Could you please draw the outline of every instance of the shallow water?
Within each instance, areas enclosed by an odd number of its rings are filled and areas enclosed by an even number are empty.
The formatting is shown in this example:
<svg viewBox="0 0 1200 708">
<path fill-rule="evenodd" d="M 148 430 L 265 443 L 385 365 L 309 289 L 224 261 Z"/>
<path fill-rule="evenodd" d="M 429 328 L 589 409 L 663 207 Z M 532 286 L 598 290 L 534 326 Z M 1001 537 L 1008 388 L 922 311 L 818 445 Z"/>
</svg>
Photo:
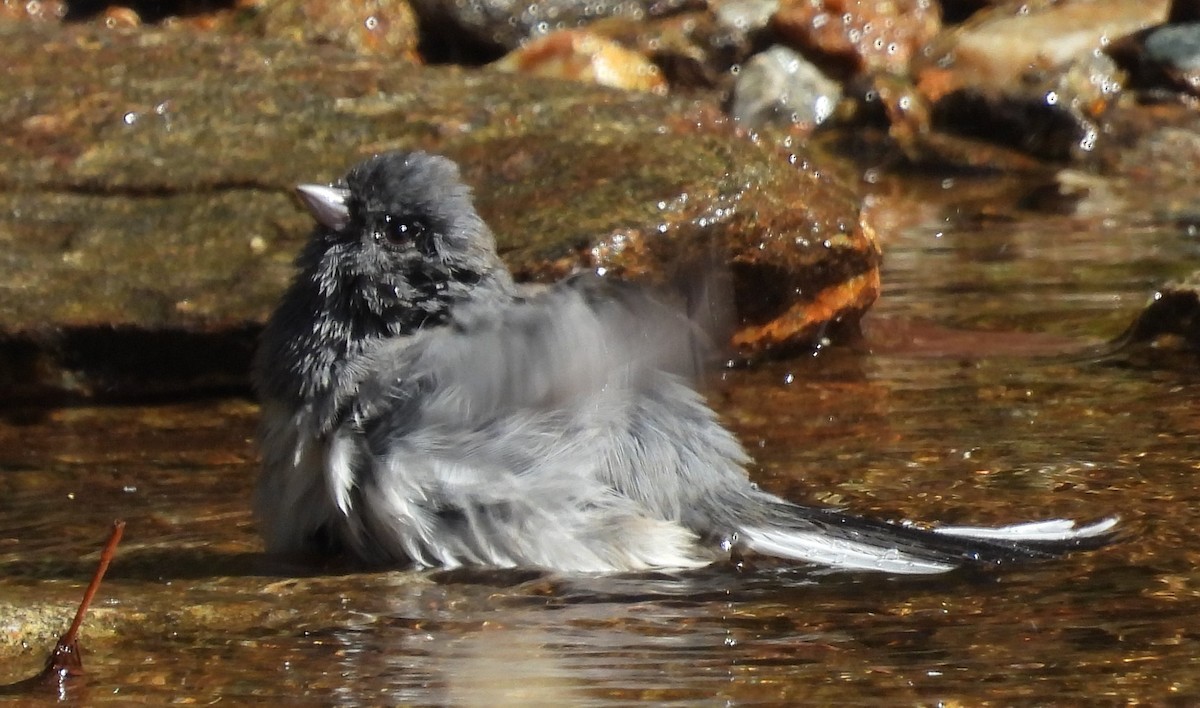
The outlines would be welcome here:
<svg viewBox="0 0 1200 708">
<path fill-rule="evenodd" d="M 70 696 L 90 702 L 244 702 L 282 696 L 321 704 L 611 705 L 640 701 L 685 705 L 944 703 L 1183 702 L 1200 695 L 1195 618 L 1200 612 L 1197 469 L 1200 416 L 1194 404 L 1200 381 L 1193 357 L 1096 361 L 1080 352 L 1123 329 L 1157 284 L 1193 269 L 1198 239 L 1169 215 L 1127 211 L 1097 216 L 1026 212 L 964 207 L 944 195 L 891 195 L 883 295 L 866 326 L 870 352 L 831 349 L 818 356 L 723 373 L 710 398 L 756 457 L 755 479 L 790 497 L 883 516 L 955 523 L 997 523 L 1056 516 L 1090 519 L 1120 513 L 1126 535 L 1112 547 L 1050 563 L 925 578 L 818 572 L 754 558 L 680 575 L 560 578 L 529 572 L 371 573 L 283 566 L 262 558 L 247 504 L 256 464 L 254 403 L 236 398 L 115 407 L 27 408 L 0 411 L 0 674 L 0 684 L 37 672 L 55 636 L 65 628 L 113 518 L 127 520 L 125 539 L 84 630 L 86 679 L 69 685 Z"/>
</svg>

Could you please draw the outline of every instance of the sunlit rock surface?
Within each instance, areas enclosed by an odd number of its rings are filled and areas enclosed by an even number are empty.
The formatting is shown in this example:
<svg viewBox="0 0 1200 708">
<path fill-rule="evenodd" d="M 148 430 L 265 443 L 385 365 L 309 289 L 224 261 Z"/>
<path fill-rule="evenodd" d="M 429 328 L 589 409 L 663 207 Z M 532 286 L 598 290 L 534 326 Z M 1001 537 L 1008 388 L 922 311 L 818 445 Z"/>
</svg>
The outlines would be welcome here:
<svg viewBox="0 0 1200 708">
<path fill-rule="evenodd" d="M 332 181 L 366 154 L 399 147 L 441 151 L 460 161 L 509 264 L 524 278 L 555 279 L 577 268 L 598 268 L 617 276 L 656 278 L 697 253 L 733 274 L 742 325 L 735 341 L 742 356 L 806 346 L 832 322 L 855 319 L 877 295 L 879 251 L 872 231 L 861 223 L 856 199 L 805 153 L 751 140 L 710 104 L 490 72 L 407 68 L 329 47 L 199 35 L 184 43 L 168 31 L 128 33 L 69 27 L 53 32 L 7 31 L 0 45 L 10 75 L 0 91 L 0 257 L 9 276 L 0 289 L 0 353 L 9 390 L 100 392 L 133 386 L 151 390 L 240 385 L 256 327 L 274 306 L 311 224 L 290 195 L 296 182 Z"/>
</svg>

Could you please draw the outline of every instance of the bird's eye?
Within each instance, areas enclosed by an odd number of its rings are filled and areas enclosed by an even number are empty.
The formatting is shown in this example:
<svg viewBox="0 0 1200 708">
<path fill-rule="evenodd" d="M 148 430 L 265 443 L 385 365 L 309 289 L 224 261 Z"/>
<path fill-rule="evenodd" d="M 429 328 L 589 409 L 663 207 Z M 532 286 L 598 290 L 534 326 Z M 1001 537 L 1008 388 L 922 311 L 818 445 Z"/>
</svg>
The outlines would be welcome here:
<svg viewBox="0 0 1200 708">
<path fill-rule="evenodd" d="M 428 226 L 424 220 L 413 216 L 401 216 L 385 215 L 384 220 L 383 236 L 390 243 L 394 245 L 411 244 L 415 243 L 422 239 L 428 230 Z"/>
</svg>

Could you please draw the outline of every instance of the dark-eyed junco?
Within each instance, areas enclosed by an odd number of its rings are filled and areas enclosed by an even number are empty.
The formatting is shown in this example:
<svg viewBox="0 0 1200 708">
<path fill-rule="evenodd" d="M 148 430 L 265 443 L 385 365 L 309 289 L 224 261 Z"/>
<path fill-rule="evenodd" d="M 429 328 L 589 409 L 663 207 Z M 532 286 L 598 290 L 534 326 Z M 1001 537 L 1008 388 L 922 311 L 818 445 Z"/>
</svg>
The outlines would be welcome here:
<svg viewBox="0 0 1200 708">
<path fill-rule="evenodd" d="M 1053 556 L 1080 546 L 1097 546 L 1111 536 L 1115 517 L 1082 527 L 1064 519 L 993 528 L 945 527 L 929 531 L 791 503 L 758 488 L 747 478 L 747 454 L 687 381 L 695 335 L 688 318 L 646 289 L 584 275 L 539 290 L 515 285 L 451 160 L 421 152 L 390 152 L 365 160 L 332 186 L 303 185 L 298 192 L 319 224 L 297 260 L 298 273 L 266 327 L 257 362 L 257 384 L 263 406 L 263 467 L 255 505 L 269 552 L 335 549 L 371 562 L 440 565 L 534 566 L 567 571 L 600 572 L 701 566 L 740 549 L 835 567 L 905 573 L 934 573 L 960 566 Z"/>
</svg>

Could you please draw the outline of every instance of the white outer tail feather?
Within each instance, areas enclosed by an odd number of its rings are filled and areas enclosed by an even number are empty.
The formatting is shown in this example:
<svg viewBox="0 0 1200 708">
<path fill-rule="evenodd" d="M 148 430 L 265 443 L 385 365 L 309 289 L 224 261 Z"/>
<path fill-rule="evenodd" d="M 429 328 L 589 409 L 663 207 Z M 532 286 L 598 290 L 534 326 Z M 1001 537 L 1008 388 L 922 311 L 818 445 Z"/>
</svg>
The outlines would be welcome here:
<svg viewBox="0 0 1200 708">
<path fill-rule="evenodd" d="M 876 571 L 904 574 L 932 574 L 945 572 L 963 565 L 958 562 L 941 562 L 907 554 L 895 548 L 885 548 L 880 545 L 830 537 L 822 533 L 780 529 L 754 527 L 741 529 L 740 541 L 755 551 L 763 554 L 820 564 L 840 569 Z M 1079 528 L 1074 520 L 1058 519 L 1021 523 L 998 527 L 978 527 L 956 526 L 931 529 L 935 533 L 967 539 L 994 540 L 1013 542 L 1067 542 L 1098 537 L 1107 533 L 1117 525 L 1119 518 L 1114 516 Z"/>
<path fill-rule="evenodd" d="M 1119 517 L 1113 516 L 1086 526 L 1077 527 L 1076 522 L 1069 519 L 1056 519 L 1021 523 L 998 527 L 975 527 L 963 526 L 941 527 L 933 529 L 936 533 L 958 537 L 979 539 L 1034 542 L 1063 542 L 1100 536 L 1108 532 L 1118 524 Z"/>
<path fill-rule="evenodd" d="M 808 532 L 777 529 L 747 528 L 740 532 L 740 539 L 750 548 L 763 554 L 803 561 L 850 570 L 863 570 L 904 574 L 927 574 L 947 572 L 957 565 L 936 562 L 907 555 L 896 549 L 882 548 L 876 545 L 829 537 L 818 532 Z"/>
</svg>

